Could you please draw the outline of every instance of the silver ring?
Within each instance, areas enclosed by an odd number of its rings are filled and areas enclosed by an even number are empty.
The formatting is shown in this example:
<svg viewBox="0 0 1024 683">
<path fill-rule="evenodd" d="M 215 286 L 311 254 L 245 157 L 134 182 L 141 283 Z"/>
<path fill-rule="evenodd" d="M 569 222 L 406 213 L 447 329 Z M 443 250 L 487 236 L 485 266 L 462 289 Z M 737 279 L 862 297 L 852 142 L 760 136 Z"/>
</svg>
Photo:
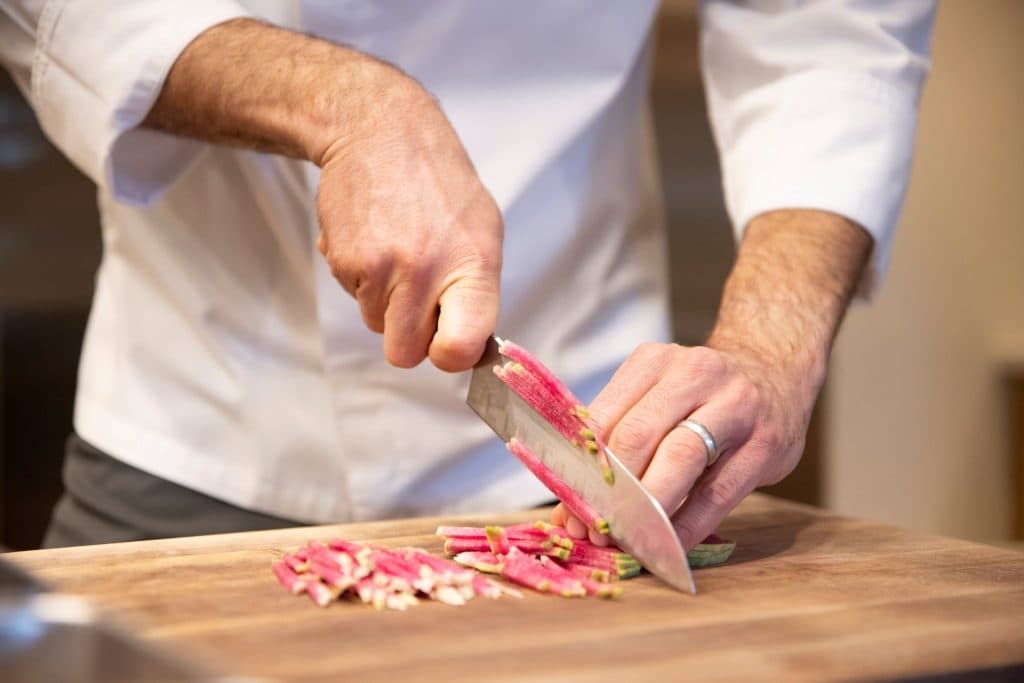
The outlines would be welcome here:
<svg viewBox="0 0 1024 683">
<path fill-rule="evenodd" d="M 686 419 L 678 424 L 689 429 L 699 436 L 704 443 L 706 449 L 707 459 L 706 467 L 711 467 L 719 457 L 719 452 L 717 444 L 710 431 L 703 424 L 691 419 Z"/>
</svg>

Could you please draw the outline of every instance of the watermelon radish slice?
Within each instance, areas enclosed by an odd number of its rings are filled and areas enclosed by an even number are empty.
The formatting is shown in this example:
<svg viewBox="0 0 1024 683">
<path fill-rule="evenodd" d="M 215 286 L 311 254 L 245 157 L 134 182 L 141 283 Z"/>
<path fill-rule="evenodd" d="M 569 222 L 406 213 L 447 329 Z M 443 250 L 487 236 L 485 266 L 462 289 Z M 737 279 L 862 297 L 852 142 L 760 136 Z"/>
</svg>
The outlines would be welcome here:
<svg viewBox="0 0 1024 683">
<path fill-rule="evenodd" d="M 339 589 L 333 588 L 328 586 L 319 580 L 310 580 L 306 582 L 306 589 L 307 593 L 314 603 L 321 607 L 325 607 L 339 596 L 341 592 Z"/>
<path fill-rule="evenodd" d="M 300 574 L 294 571 L 284 561 L 275 561 L 272 565 L 272 569 L 274 573 L 281 585 L 294 594 L 305 592 L 307 582 L 318 579 L 314 576 Z"/>
<path fill-rule="evenodd" d="M 327 558 L 317 555 L 310 559 L 309 571 L 320 578 L 320 580 L 329 585 L 344 590 L 354 584 L 356 580 L 353 576 L 342 571 L 338 564 L 330 562 Z"/>
<path fill-rule="evenodd" d="M 492 552 L 499 555 L 503 555 L 509 552 L 510 546 L 509 540 L 503 528 L 499 526 L 486 526 L 485 531 L 486 539 Z"/>
<path fill-rule="evenodd" d="M 495 552 L 495 546 L 485 537 L 483 538 L 449 538 L 445 541 L 444 548 L 446 554 L 453 555 L 463 552 Z M 557 546 L 551 541 L 536 539 L 530 539 L 509 541 L 506 539 L 505 549 L 515 547 L 524 552 L 532 554 L 554 554 L 559 557 L 564 554 L 568 557 L 568 550 Z M 497 554 L 504 554 L 498 551 Z"/>
<path fill-rule="evenodd" d="M 506 536 L 510 541 L 525 540 L 533 540 L 540 541 L 549 540 L 549 534 L 532 524 L 526 525 L 519 525 L 502 527 Z M 450 538 L 486 539 L 486 527 L 452 526 L 438 526 L 434 535 Z"/>
<path fill-rule="evenodd" d="M 607 570 L 583 564 L 570 564 L 565 565 L 567 569 L 578 576 L 594 581 L 605 583 L 610 582 L 613 578 L 611 572 Z"/>
<path fill-rule="evenodd" d="M 453 558 L 454 561 L 463 566 L 471 568 L 481 572 L 495 574 L 500 574 L 502 567 L 502 558 L 490 552 L 480 551 L 467 551 L 456 554 Z"/>
<path fill-rule="evenodd" d="M 553 561 L 546 562 L 544 557 L 537 558 L 521 552 L 517 549 L 512 549 L 505 557 L 502 575 L 516 582 L 538 590 L 550 592 L 566 597 L 582 597 L 587 594 L 581 580 L 570 573 L 557 567 Z"/>
<path fill-rule="evenodd" d="M 505 526 L 506 532 L 510 538 L 516 538 L 521 536 L 525 538 L 533 537 L 536 538 L 546 538 L 550 536 L 549 532 L 538 526 L 536 522 L 532 523 L 528 522 Z"/>
<path fill-rule="evenodd" d="M 499 353 L 512 361 L 521 365 L 525 371 L 537 380 L 545 392 L 552 400 L 570 407 L 582 407 L 581 403 L 561 381 L 544 365 L 524 348 L 508 340 L 502 340 L 499 346 Z"/>
<path fill-rule="evenodd" d="M 308 558 L 308 554 L 303 558 L 298 557 L 297 553 L 286 553 L 281 560 L 294 572 L 299 573 L 306 571 L 309 565 Z"/>
<path fill-rule="evenodd" d="M 527 552 L 533 552 L 558 546 L 569 549 L 573 548 L 573 541 L 567 534 L 564 529 L 551 525 L 541 526 L 542 522 L 503 527 L 505 536 L 510 545 L 514 545 Z M 482 544 L 487 541 L 487 529 L 483 527 L 453 526 L 438 526 L 435 535 L 451 539 L 457 539 L 471 541 Z"/>
<path fill-rule="evenodd" d="M 540 592 L 547 592 L 551 590 L 552 584 L 550 575 L 538 561 L 531 556 L 516 549 L 511 549 L 504 559 L 502 571 L 502 576 L 519 584 Z"/>
<path fill-rule="evenodd" d="M 598 514 L 596 510 L 582 499 L 580 495 L 563 481 L 554 471 L 549 468 L 523 444 L 516 439 L 512 439 L 506 445 L 509 451 L 514 455 L 560 500 L 565 504 L 566 508 L 586 525 L 597 530 L 602 533 L 609 533 L 610 529 L 606 520 Z"/>
<path fill-rule="evenodd" d="M 509 587 L 480 575 L 474 577 L 472 586 L 476 594 L 493 599 L 499 598 L 504 595 L 522 599 L 522 593 Z"/>
<path fill-rule="evenodd" d="M 638 575 L 643 569 L 634 557 L 613 546 L 598 546 L 584 539 L 573 540 L 570 548 L 558 544 L 566 535 L 564 529 L 542 522 L 504 527 L 438 527 L 438 532 L 450 530 L 460 535 L 446 538 L 446 546 L 470 546 L 474 549 L 459 551 L 453 561 L 437 557 L 420 548 L 389 549 L 333 538 L 327 545 L 314 541 L 270 564 L 277 581 L 291 594 L 305 593 L 321 608 L 347 595 L 377 609 L 406 610 L 426 598 L 452 605 L 462 605 L 476 597 L 522 596 L 518 591 L 484 577 L 480 572 L 498 574 L 509 581 L 540 591 L 568 597 L 592 596 L 617 599 L 623 591 L 614 581 Z M 735 547 L 735 542 L 711 534 L 687 554 L 693 567 L 705 567 L 726 562 Z"/>
<path fill-rule="evenodd" d="M 499 353 L 510 359 L 507 364 L 494 367 L 495 374 L 548 421 L 571 443 L 581 447 L 590 454 L 597 457 L 602 470 L 602 475 L 609 485 L 614 484 L 614 476 L 607 458 L 605 443 L 597 436 L 597 425 L 591 419 L 585 407 L 557 377 L 537 359 L 522 347 L 504 339 L 499 345 Z"/>
<path fill-rule="evenodd" d="M 586 595 L 590 595 L 608 599 L 615 599 L 621 596 L 623 590 L 618 586 L 611 586 L 586 577 L 582 577 L 547 557 L 542 557 L 538 560 L 554 574 L 562 577 L 583 589 Z"/>
<path fill-rule="evenodd" d="M 452 605 L 461 605 L 478 596 L 494 598 L 518 593 L 489 581 L 476 572 L 444 559 L 435 557 L 422 549 L 410 548 L 394 550 L 356 543 L 342 539 L 332 539 L 327 546 L 317 541 L 311 541 L 302 549 L 273 562 L 271 568 L 279 583 L 292 594 L 306 593 L 318 606 L 325 607 L 346 594 L 378 609 L 404 610 L 419 603 L 421 597 L 428 597 Z"/>
</svg>

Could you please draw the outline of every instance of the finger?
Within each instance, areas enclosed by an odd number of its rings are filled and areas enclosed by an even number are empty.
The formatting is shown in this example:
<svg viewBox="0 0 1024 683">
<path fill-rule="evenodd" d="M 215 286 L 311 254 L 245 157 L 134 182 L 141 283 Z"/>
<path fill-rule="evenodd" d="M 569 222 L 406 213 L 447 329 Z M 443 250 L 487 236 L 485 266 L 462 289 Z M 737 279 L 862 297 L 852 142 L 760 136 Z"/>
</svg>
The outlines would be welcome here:
<svg viewBox="0 0 1024 683">
<path fill-rule="evenodd" d="M 482 356 L 487 338 L 493 333 L 497 323 L 499 305 L 498 276 L 482 276 L 461 278 L 445 289 L 439 299 L 440 310 L 436 332 L 429 347 L 429 355 L 435 366 L 442 370 L 456 372 L 471 368 Z"/>
<path fill-rule="evenodd" d="M 353 295 L 359 305 L 361 316 L 365 326 L 373 332 L 381 333 L 385 331 L 386 323 L 387 299 L 384 289 L 369 280 L 362 280 L 355 285 Z"/>
<path fill-rule="evenodd" d="M 604 547 L 611 544 L 611 540 L 609 536 L 601 533 L 593 529 L 588 529 L 588 537 L 591 543 Z"/>
<path fill-rule="evenodd" d="M 657 381 L 663 370 L 663 363 L 658 360 L 666 347 L 658 344 L 642 344 L 618 368 L 611 379 L 589 406 L 588 410 L 601 431 L 601 435 L 606 441 L 617 424 L 626 413 Z"/>
<path fill-rule="evenodd" d="M 602 546 L 607 546 L 611 544 L 611 540 L 609 536 L 587 527 L 583 522 L 571 514 L 565 509 L 563 504 L 560 504 L 552 514 L 552 524 L 566 528 L 570 535 L 576 538 L 588 538 L 592 543 Z M 557 518 L 555 512 L 559 513 Z"/>
<path fill-rule="evenodd" d="M 567 521 L 567 513 L 563 503 L 558 503 L 553 509 L 551 513 L 550 520 L 551 524 L 561 527 L 564 527 Z"/>
<path fill-rule="evenodd" d="M 565 527 L 569 535 L 575 538 L 582 539 L 588 537 L 588 530 L 585 524 L 575 517 L 570 515 L 567 519 Z"/>
<path fill-rule="evenodd" d="M 354 298 L 359 299 L 358 293 L 361 287 L 366 283 L 367 278 L 358 276 L 359 271 L 351 260 L 350 255 L 344 251 L 332 249 L 326 234 L 322 232 L 318 238 L 317 247 L 321 253 L 332 275 L 345 291 Z"/>
<path fill-rule="evenodd" d="M 372 331 L 379 333 L 384 331 L 387 294 L 386 286 L 389 281 L 391 270 L 387 261 L 380 259 L 373 263 L 373 268 L 368 268 L 353 259 L 353 254 L 346 250 L 332 249 L 326 232 L 321 231 L 317 239 L 317 248 L 323 256 L 334 278 L 357 302 L 364 325 Z"/>
<path fill-rule="evenodd" d="M 641 478 L 642 483 L 658 501 L 670 516 L 677 510 L 697 480 L 706 471 L 708 458 L 707 448 L 702 438 L 690 429 L 680 424 L 673 428 L 658 445 L 654 455 Z M 687 417 L 705 426 L 716 441 L 720 458 L 745 441 L 750 434 L 755 416 L 730 401 L 717 400 L 698 408 Z"/>
<path fill-rule="evenodd" d="M 416 367 L 427 355 L 428 349 L 436 327 L 436 304 L 429 287 L 413 282 L 407 281 L 396 286 L 388 298 L 387 306 L 384 316 L 384 352 L 388 362 L 397 367 L 407 368 Z"/>
<path fill-rule="evenodd" d="M 752 447 L 742 448 L 720 460 L 700 478 L 681 507 L 672 518 L 673 525 L 684 547 L 688 550 L 715 531 L 728 514 L 736 505 L 759 485 L 764 461 L 761 452 Z"/>
<path fill-rule="evenodd" d="M 688 381 L 674 377 L 670 380 L 660 380 L 629 409 L 612 430 L 607 443 L 609 448 L 629 470 L 639 477 L 647 468 L 654 455 L 658 445 L 683 417 L 693 412 L 705 395 L 707 390 L 700 380 Z"/>
</svg>

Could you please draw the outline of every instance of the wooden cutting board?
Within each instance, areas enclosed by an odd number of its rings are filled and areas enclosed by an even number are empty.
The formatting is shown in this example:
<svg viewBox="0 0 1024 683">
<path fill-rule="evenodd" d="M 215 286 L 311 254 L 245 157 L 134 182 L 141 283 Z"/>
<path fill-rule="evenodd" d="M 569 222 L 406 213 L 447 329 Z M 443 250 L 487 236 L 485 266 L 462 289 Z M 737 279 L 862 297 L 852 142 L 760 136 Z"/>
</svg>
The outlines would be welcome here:
<svg viewBox="0 0 1024 683">
<path fill-rule="evenodd" d="M 540 517 L 538 513 L 422 519 L 259 532 L 17 553 L 7 556 L 63 590 L 87 596 L 172 648 L 213 660 L 229 671 L 288 681 L 519 681 L 595 681 L 690 680 L 713 681 L 887 679 L 1003 667 L 1013 676 L 1024 676 L 1024 555 L 992 547 L 911 533 L 755 494 L 732 514 L 720 532 L 739 543 L 728 565 L 696 571 L 698 597 L 676 593 L 648 575 L 625 583 L 625 595 L 618 601 L 570 599 L 532 594 L 521 600 L 476 600 L 461 608 L 426 603 L 406 612 L 377 612 L 360 604 L 336 603 L 324 610 L 279 588 L 269 569 L 271 560 L 311 539 L 337 536 L 393 546 L 416 545 L 440 553 L 442 543 L 431 534 L 438 524 L 508 523 Z"/>
</svg>

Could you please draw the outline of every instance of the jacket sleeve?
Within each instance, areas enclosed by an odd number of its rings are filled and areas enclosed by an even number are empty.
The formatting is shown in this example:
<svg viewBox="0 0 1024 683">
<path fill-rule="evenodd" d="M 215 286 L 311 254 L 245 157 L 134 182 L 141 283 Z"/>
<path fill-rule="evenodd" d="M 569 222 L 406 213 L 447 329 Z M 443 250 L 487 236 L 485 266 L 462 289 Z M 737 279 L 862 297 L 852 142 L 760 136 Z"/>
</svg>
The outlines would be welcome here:
<svg viewBox="0 0 1024 683">
<path fill-rule="evenodd" d="M 0 0 L 0 62 L 8 69 L 33 108 L 46 135 L 81 170 L 120 201 L 138 204 L 150 203 L 175 180 L 202 147 L 201 143 L 138 127 L 154 102 L 175 59 L 195 37 L 213 25 L 247 14 L 243 6 L 231 0 L 190 0 L 181 3 L 162 0 Z"/>
<path fill-rule="evenodd" d="M 780 208 L 815 208 L 840 214 L 862 225 L 875 239 L 872 259 L 860 292 L 868 295 L 885 270 L 910 171 L 918 101 L 929 66 L 929 43 L 935 11 L 935 0 L 752 0 L 742 3 L 725 0 L 704 0 L 701 5 L 701 57 L 712 126 L 721 158 L 726 205 L 738 237 L 753 216 Z"/>
</svg>

